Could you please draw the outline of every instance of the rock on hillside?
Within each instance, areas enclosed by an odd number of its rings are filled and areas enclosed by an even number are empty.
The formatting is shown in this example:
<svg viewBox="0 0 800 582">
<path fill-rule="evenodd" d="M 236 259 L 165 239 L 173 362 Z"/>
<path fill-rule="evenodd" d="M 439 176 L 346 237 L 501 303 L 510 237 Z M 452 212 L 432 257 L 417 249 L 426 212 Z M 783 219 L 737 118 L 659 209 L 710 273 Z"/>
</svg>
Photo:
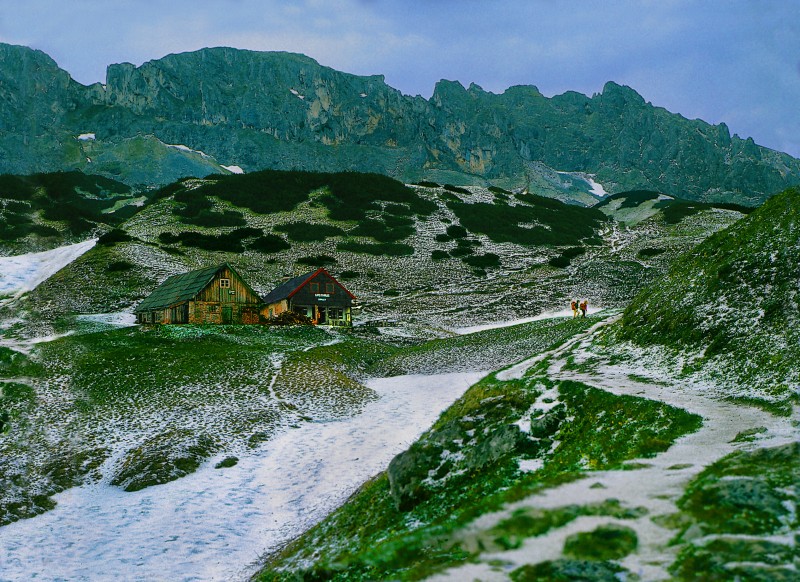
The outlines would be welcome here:
<svg viewBox="0 0 800 582">
<path fill-rule="evenodd" d="M 58 169 L 82 169 L 91 158 L 96 171 L 132 183 L 134 167 L 153 166 L 150 184 L 164 184 L 186 175 L 185 165 L 152 161 L 164 156 L 166 144 L 184 145 L 216 160 L 217 168 L 195 167 L 197 177 L 235 165 L 250 171 L 268 168 L 285 169 L 378 171 L 408 182 L 423 179 L 461 184 L 527 187 L 538 193 L 558 194 L 573 190 L 576 178 L 594 176 L 610 193 L 634 189 L 669 191 L 686 198 L 755 203 L 800 181 L 800 161 L 729 134 L 729 128 L 686 119 L 646 102 L 632 89 L 608 82 L 601 93 L 590 97 L 572 91 L 549 99 L 532 86 L 513 86 L 500 95 L 446 80 L 438 83 L 430 100 L 406 96 L 386 84 L 382 76 L 357 76 L 329 69 L 302 55 L 215 48 L 168 56 L 136 67 L 127 63 L 109 66 L 106 85 L 81 86 L 44 54 L 21 47 L 0 44 L 0 112 L 4 121 L 0 127 L 0 171 L 20 173 Z M 135 164 L 122 144 L 145 135 L 155 139 L 139 145 Z M 95 160 L 86 146 L 101 148 L 110 159 Z M 89 131 L 97 138 L 90 143 L 75 138 Z"/>
<path fill-rule="evenodd" d="M 730 378 L 754 390 L 761 387 L 776 400 L 796 399 L 800 386 L 800 367 L 797 363 L 800 341 L 800 265 L 797 260 L 800 249 L 800 189 L 794 188 L 772 198 L 749 216 L 716 233 L 677 261 L 666 276 L 640 293 L 624 313 L 624 335 L 640 344 L 651 345 L 655 344 L 702 350 L 702 360 L 725 369 Z"/>
</svg>

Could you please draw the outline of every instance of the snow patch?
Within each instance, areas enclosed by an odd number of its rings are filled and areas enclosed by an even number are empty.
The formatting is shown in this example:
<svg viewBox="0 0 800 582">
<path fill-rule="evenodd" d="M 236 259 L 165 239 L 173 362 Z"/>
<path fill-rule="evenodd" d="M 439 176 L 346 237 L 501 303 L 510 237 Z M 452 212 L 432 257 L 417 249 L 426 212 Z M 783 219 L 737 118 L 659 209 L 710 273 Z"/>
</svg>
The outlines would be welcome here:
<svg viewBox="0 0 800 582">
<path fill-rule="evenodd" d="M 519 459 L 518 462 L 519 470 L 523 472 L 534 472 L 540 469 L 544 466 L 544 461 L 541 459 Z"/>
<path fill-rule="evenodd" d="M 69 245 L 46 251 L 6 257 L 0 257 L 0 296 L 6 296 L 10 295 L 14 298 L 34 289 L 41 283 L 69 264 L 95 246 L 97 239 L 91 239 L 77 244 Z"/>
<path fill-rule="evenodd" d="M 244 174 L 244 171 L 240 166 L 236 165 L 227 166 L 223 165 L 222 168 L 223 168 L 234 174 Z"/>
<path fill-rule="evenodd" d="M 114 326 L 127 327 L 134 326 L 136 323 L 136 317 L 134 314 L 126 312 L 117 312 L 113 313 L 89 314 L 76 316 L 76 320 L 100 323 Z"/>
<path fill-rule="evenodd" d="M 600 198 L 604 197 L 608 195 L 603 186 L 599 183 L 593 180 L 593 176 L 588 175 L 584 177 L 585 181 L 589 184 L 590 188 L 589 194 L 590 193 Z"/>
<path fill-rule="evenodd" d="M 80 141 L 92 141 L 96 140 L 96 134 L 94 133 L 85 133 L 78 135 L 77 138 Z"/>
<path fill-rule="evenodd" d="M 111 580 L 122 578 L 142 580 L 217 580 L 248 579 L 255 571 L 254 561 L 266 551 L 273 550 L 315 524 L 343 502 L 368 479 L 386 467 L 393 456 L 407 448 L 454 401 L 485 373 L 459 373 L 428 376 L 416 375 L 369 380 L 366 385 L 378 393 L 379 399 L 366 405 L 362 413 L 339 421 L 306 423 L 279 434 L 248 456 L 241 456 L 238 465 L 222 470 L 212 468 L 222 457 L 209 460 L 198 472 L 175 481 L 136 492 L 125 492 L 104 482 L 73 488 L 57 495 L 58 507 L 39 516 L 0 527 L 0 547 L 4 548 L 1 579 L 26 580 L 30 579 Z"/>
<path fill-rule="evenodd" d="M 179 144 L 168 144 L 161 142 L 167 147 L 172 148 L 189 153 L 197 154 L 204 158 L 208 159 L 212 159 L 212 157 L 205 153 L 199 150 L 195 150 L 185 145 Z"/>
<path fill-rule="evenodd" d="M 289 89 L 290 92 L 294 95 L 298 97 L 299 99 L 304 100 L 305 98 L 305 96 L 299 93 L 297 90 L 293 89 Z"/>
<path fill-rule="evenodd" d="M 508 321 L 494 322 L 484 324 L 453 329 L 452 331 L 459 335 L 465 335 L 488 330 L 502 328 L 548 319 L 563 317 L 572 317 L 573 314 L 571 309 L 563 309 L 565 310 L 543 312 L 535 316 L 531 317 Z M 595 313 L 602 310 L 602 307 L 591 307 L 587 309 L 587 314 Z"/>
</svg>

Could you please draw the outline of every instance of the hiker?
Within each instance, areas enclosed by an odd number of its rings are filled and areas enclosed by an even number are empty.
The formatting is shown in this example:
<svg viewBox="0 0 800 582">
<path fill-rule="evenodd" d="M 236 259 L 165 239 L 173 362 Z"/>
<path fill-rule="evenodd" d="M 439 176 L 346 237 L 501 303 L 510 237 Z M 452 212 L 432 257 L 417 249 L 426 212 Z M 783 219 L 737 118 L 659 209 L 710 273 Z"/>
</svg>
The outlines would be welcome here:
<svg viewBox="0 0 800 582">
<path fill-rule="evenodd" d="M 573 318 L 576 318 L 578 314 L 579 304 L 577 299 L 571 301 L 571 308 L 573 312 Z"/>
<path fill-rule="evenodd" d="M 586 316 L 586 312 L 588 308 L 588 301 L 589 300 L 585 299 L 579 304 L 579 307 L 582 313 L 582 317 L 585 318 Z"/>
</svg>

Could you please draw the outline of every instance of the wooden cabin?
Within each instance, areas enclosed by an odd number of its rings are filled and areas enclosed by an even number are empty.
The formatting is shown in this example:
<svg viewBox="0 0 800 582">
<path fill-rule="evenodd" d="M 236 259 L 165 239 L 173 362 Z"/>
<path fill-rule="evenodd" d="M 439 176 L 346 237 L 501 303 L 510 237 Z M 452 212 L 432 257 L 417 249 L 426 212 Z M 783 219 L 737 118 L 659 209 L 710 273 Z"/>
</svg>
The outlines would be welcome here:
<svg viewBox="0 0 800 582">
<path fill-rule="evenodd" d="M 178 275 L 173 275 L 167 279 L 139 304 L 135 311 L 137 323 L 146 324 L 255 324 L 259 323 L 259 313 L 264 304 L 260 296 L 247 285 L 241 277 L 228 263 L 217 266 L 201 269 Z"/>
<path fill-rule="evenodd" d="M 352 307 L 356 297 L 322 267 L 315 271 L 290 279 L 273 289 L 264 299 L 266 304 L 261 313 L 267 317 L 275 317 L 286 311 L 291 311 L 302 314 L 310 318 L 314 324 L 337 326 L 352 326 Z"/>
</svg>

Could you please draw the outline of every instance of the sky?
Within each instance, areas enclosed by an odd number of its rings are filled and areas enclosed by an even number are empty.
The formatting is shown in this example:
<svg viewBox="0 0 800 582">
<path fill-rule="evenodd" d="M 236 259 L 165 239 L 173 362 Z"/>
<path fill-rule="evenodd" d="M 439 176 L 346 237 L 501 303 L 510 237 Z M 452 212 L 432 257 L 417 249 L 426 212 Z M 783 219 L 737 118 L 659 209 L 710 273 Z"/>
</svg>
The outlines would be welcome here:
<svg viewBox="0 0 800 582">
<path fill-rule="evenodd" d="M 291 0 L 0 0 L 0 42 L 25 45 L 44 51 L 83 85 L 105 80 L 106 65 L 122 62 L 141 63 L 171 54 L 215 46 L 303 53 L 334 69 L 361 75 L 384 74 L 388 84 L 407 94 L 429 98 L 438 79 L 459 80 L 465 87 L 472 83 L 497 94 L 514 85 L 535 85 L 546 97 L 572 90 L 590 95 L 601 92 L 607 80 L 630 86 L 653 104 L 679 114 L 717 124 L 723 122 L 740 137 L 752 137 L 758 144 L 800 156 L 800 0 Z"/>
</svg>

